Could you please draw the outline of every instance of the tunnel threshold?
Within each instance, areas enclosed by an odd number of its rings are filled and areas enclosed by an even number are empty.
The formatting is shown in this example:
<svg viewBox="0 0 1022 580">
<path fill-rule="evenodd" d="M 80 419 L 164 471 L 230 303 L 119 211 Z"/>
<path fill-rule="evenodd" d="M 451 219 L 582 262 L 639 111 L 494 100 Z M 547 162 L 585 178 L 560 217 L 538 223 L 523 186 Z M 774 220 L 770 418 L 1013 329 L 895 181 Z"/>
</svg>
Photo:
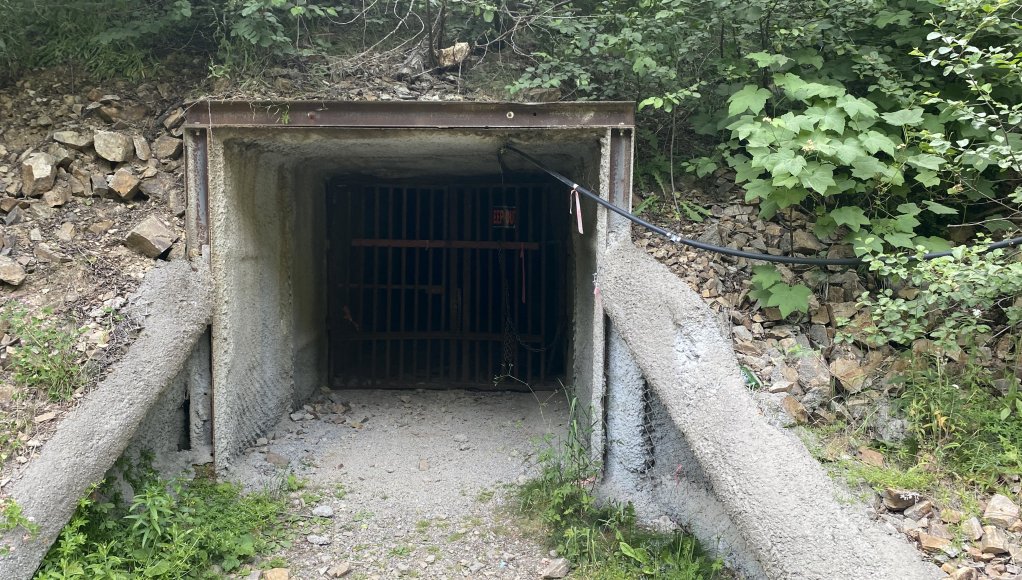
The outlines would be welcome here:
<svg viewBox="0 0 1022 580">
<path fill-rule="evenodd" d="M 212 386 L 206 400 L 191 399 L 191 407 L 212 417 L 215 463 L 222 465 L 287 414 L 327 388 L 465 388 L 503 391 L 569 387 L 594 417 L 603 414 L 603 318 L 592 282 L 609 237 L 628 234 L 627 224 L 589 200 L 581 201 L 581 212 L 568 213 L 569 191 L 522 160 L 500 154 L 509 145 L 526 150 L 623 208 L 629 208 L 635 103 L 325 102 L 202 102 L 190 104 L 185 120 L 187 250 L 190 256 L 209 256 L 214 304 L 211 325 Z M 599 425 L 593 434 L 594 450 L 603 446 Z"/>
</svg>

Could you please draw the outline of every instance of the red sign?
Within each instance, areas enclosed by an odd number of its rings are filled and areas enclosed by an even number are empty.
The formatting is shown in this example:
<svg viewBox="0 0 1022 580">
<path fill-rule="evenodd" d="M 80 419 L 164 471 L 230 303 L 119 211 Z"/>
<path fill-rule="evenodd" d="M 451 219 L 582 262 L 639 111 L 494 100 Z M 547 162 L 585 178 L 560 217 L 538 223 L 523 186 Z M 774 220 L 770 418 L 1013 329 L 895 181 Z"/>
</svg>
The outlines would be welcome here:
<svg viewBox="0 0 1022 580">
<path fill-rule="evenodd" d="M 491 226 L 495 228 L 508 228 L 513 229 L 517 227 L 517 208 L 510 206 L 494 206 L 491 211 Z"/>
</svg>

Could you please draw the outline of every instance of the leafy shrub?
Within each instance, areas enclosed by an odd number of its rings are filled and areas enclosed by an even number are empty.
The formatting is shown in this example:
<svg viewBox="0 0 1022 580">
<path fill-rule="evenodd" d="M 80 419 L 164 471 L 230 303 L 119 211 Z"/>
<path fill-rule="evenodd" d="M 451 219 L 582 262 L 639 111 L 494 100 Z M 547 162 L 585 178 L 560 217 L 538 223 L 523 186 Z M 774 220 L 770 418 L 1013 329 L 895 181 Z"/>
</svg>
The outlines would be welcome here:
<svg viewBox="0 0 1022 580">
<path fill-rule="evenodd" d="M 12 303 L 0 310 L 0 319 L 8 321 L 10 327 L 8 332 L 20 341 L 11 356 L 11 367 L 15 381 L 26 388 L 45 391 L 52 400 L 68 400 L 76 390 L 86 384 L 89 374 L 75 347 L 81 332 L 69 322 L 60 319 L 47 310 L 35 315 Z"/>
<path fill-rule="evenodd" d="M 112 482 L 106 482 L 80 501 L 78 509 L 49 552 L 36 576 L 38 580 L 58 580 L 105 578 L 217 578 L 214 566 L 227 573 L 237 570 L 242 563 L 267 547 L 267 534 L 272 534 L 283 506 L 282 500 L 265 493 L 242 496 L 238 486 L 199 479 L 187 482 L 162 480 L 151 469 L 143 468 L 131 481 L 135 494 L 129 503 L 122 502 Z"/>
<path fill-rule="evenodd" d="M 1012 333 L 1022 322 L 1022 305 L 1016 301 L 1022 293 L 1022 263 L 1016 254 L 1000 249 L 985 252 L 982 247 L 972 248 L 955 247 L 951 256 L 925 261 L 910 261 L 908 256 L 873 258 L 869 264 L 869 270 L 905 285 L 907 291 L 896 293 L 890 287 L 873 296 L 864 294 L 858 303 L 870 311 L 875 326 L 864 330 L 883 342 L 893 342 L 907 345 L 919 338 L 931 338 L 946 349 L 981 346 L 995 325 L 1003 327 L 1002 332 Z"/>
</svg>

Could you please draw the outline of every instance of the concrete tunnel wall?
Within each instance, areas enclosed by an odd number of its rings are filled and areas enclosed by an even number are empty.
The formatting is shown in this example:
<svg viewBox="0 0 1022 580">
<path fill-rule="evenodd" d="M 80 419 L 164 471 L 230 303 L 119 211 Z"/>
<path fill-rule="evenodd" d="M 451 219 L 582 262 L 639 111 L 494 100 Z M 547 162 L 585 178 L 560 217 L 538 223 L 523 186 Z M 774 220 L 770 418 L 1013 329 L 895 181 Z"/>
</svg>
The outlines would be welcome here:
<svg viewBox="0 0 1022 580">
<path fill-rule="evenodd" d="M 326 221 L 325 212 L 326 181 L 337 178 L 430 179 L 499 174 L 505 169 L 496 160 L 496 151 L 510 139 L 564 173 L 603 192 L 609 191 L 609 131 L 579 130 L 475 131 L 459 130 L 313 130 L 215 129 L 208 145 L 208 189 L 210 263 L 213 283 L 212 352 L 213 447 L 217 469 L 228 466 L 233 456 L 328 382 L 326 325 L 327 299 L 325 260 Z M 602 456 L 603 347 L 602 312 L 594 306 L 593 281 L 606 239 L 607 212 L 588 200 L 583 203 L 584 235 L 572 234 L 567 282 L 571 295 L 573 336 L 568 342 L 568 383 L 574 388 L 583 407 L 588 408 L 594 425 L 593 456 Z M 507 156 L 508 170 L 521 171 L 532 168 L 522 160 Z M 201 246 L 196 227 L 189 228 L 189 248 Z M 190 208 L 199 207 L 194 187 L 190 187 Z"/>
</svg>

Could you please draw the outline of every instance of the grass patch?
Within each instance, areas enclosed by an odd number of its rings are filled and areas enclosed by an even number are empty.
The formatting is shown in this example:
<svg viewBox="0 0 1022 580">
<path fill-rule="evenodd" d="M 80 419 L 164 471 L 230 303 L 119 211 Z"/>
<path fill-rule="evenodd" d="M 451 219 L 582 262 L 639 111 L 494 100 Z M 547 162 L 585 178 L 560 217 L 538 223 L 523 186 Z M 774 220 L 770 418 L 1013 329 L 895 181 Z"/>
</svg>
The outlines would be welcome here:
<svg viewBox="0 0 1022 580">
<path fill-rule="evenodd" d="M 572 563 L 579 577 L 595 579 L 620 580 L 641 578 L 683 580 L 721 578 L 724 564 L 705 555 L 693 536 L 680 532 L 665 534 L 644 529 L 637 525 L 634 509 L 630 504 L 611 503 L 598 505 L 594 493 L 597 472 L 584 445 L 585 438 L 577 420 L 572 421 L 566 443 L 559 449 L 549 443 L 540 455 L 542 472 L 539 477 L 523 485 L 518 491 L 518 503 L 521 515 L 546 534 L 549 544 Z"/>
<path fill-rule="evenodd" d="M 269 539 L 278 533 L 285 502 L 281 495 L 267 492 L 242 495 L 240 486 L 203 479 L 187 481 L 162 479 L 149 467 L 124 468 L 124 479 L 135 492 L 131 501 L 124 500 L 113 482 L 108 480 L 79 501 L 78 509 L 49 552 L 35 578 L 41 580 L 80 578 L 214 578 L 240 569 L 242 564 L 269 547 Z"/>
<path fill-rule="evenodd" d="M 17 385 L 33 391 L 44 392 L 51 400 L 62 401 L 70 399 L 76 390 L 85 385 L 89 379 L 89 374 L 80 353 L 74 348 L 81 332 L 71 321 L 57 316 L 49 308 L 33 314 L 19 305 L 11 303 L 0 309 L 0 325 L 5 326 L 8 333 L 17 340 L 10 357 L 12 377 Z"/>
</svg>

